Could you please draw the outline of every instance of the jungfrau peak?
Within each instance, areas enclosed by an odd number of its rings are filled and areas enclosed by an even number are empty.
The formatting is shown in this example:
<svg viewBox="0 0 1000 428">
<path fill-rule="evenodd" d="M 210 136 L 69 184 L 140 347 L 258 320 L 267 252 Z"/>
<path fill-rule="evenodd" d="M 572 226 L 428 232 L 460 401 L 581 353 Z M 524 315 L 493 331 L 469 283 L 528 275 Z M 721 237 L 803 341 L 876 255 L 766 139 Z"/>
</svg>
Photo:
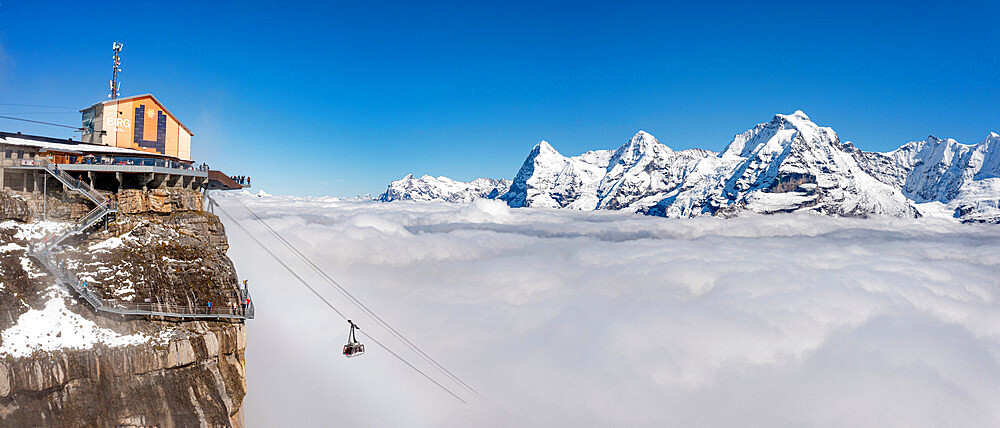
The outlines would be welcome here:
<svg viewBox="0 0 1000 428">
<path fill-rule="evenodd" d="M 702 149 L 673 150 L 642 129 L 615 150 L 594 150 L 570 158 L 562 155 L 546 141 L 539 142 L 531 151 L 505 193 L 486 194 L 473 191 L 474 197 L 496 197 L 515 207 L 533 207 L 622 210 L 667 217 L 687 217 L 707 215 L 736 215 L 745 211 L 769 214 L 783 212 L 813 212 L 827 215 L 861 217 L 871 216 L 920 217 L 922 212 L 937 213 L 944 211 L 927 204 L 941 204 L 959 220 L 1000 222 L 1000 135 L 992 132 L 977 145 L 961 144 L 954 140 L 929 137 L 923 141 L 908 143 L 888 153 L 866 152 L 840 140 L 834 129 L 817 125 L 800 109 L 791 114 L 777 114 L 771 119 L 735 136 L 720 154 Z M 447 200 L 436 187 L 410 186 L 422 195 L 410 199 Z M 381 200 L 400 199 L 387 197 L 398 182 L 394 182 Z M 469 185 L 439 177 L 437 181 Z"/>
<path fill-rule="evenodd" d="M 991 131 L 984 140 L 974 145 L 962 144 L 952 139 L 941 139 L 931 136 L 922 141 L 910 142 L 893 151 L 885 153 L 864 153 L 867 168 L 885 182 L 899 186 L 906 197 L 917 203 L 927 205 L 942 205 L 962 220 L 1000 222 L 1000 148 L 1000 136 Z"/>
<path fill-rule="evenodd" d="M 776 114 L 771 121 L 737 136 L 724 152 L 723 157 L 739 161 L 724 185 L 720 209 L 729 212 L 745 210 L 764 213 L 806 211 L 842 216 L 886 215 L 900 217 L 915 217 L 920 215 L 899 190 L 879 181 L 867 173 L 840 141 L 833 129 L 816 125 L 801 110 L 789 115 Z"/>
</svg>

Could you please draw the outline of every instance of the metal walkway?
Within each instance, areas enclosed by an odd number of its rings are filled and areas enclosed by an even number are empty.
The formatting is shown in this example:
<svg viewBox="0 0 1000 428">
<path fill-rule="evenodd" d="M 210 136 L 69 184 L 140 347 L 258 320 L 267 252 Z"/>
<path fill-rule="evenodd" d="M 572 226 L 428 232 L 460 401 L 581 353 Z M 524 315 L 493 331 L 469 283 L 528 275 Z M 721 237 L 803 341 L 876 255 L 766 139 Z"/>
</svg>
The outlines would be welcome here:
<svg viewBox="0 0 1000 428">
<path fill-rule="evenodd" d="M 87 183 L 71 176 L 63 170 L 58 169 L 58 164 L 43 160 L 37 162 L 36 166 L 46 171 L 57 179 L 67 188 L 74 190 L 82 194 L 93 202 L 99 206 L 107 203 L 108 199 L 103 196 Z"/>
<path fill-rule="evenodd" d="M 84 281 L 79 280 L 74 273 L 68 270 L 64 264 L 56 264 L 52 253 L 48 251 L 29 248 L 29 255 L 36 259 L 62 283 L 73 291 L 97 311 L 122 315 L 155 316 L 171 318 L 232 319 L 254 319 L 254 306 L 251 298 L 249 305 L 241 304 L 237 308 L 219 306 L 207 307 L 200 309 L 191 305 L 177 305 L 165 303 L 137 303 L 103 298 L 94 291 L 89 289 Z M 240 290 L 241 302 L 245 302 L 250 293 L 245 288 Z"/>
<path fill-rule="evenodd" d="M 177 305 L 166 303 L 139 303 L 103 298 L 92 290 L 62 263 L 56 263 L 54 250 L 64 241 L 71 236 L 82 233 L 109 215 L 117 212 L 117 206 L 86 183 L 72 177 L 48 162 L 40 165 L 69 189 L 79 192 L 95 203 L 97 207 L 64 231 L 47 236 L 43 241 L 28 247 L 28 255 L 36 260 L 50 272 L 61 283 L 79 296 L 97 311 L 124 315 L 147 316 L 184 319 L 254 319 L 254 305 L 246 286 L 239 290 L 240 303 L 236 308 L 215 306 L 200 308 L 190 305 Z"/>
</svg>

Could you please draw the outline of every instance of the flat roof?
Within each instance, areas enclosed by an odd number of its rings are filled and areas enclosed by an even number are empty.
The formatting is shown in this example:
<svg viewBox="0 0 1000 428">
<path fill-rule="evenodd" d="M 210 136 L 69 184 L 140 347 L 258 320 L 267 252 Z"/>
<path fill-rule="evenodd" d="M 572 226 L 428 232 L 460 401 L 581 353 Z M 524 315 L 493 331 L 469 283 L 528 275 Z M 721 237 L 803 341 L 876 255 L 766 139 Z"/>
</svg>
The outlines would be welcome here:
<svg viewBox="0 0 1000 428">
<path fill-rule="evenodd" d="M 86 143 L 69 139 L 60 139 L 49 137 L 4 132 L 0 132 L 0 143 L 4 144 L 35 147 L 50 150 L 74 153 L 100 153 L 135 156 L 164 158 L 184 162 L 191 162 L 172 156 L 126 148 L 122 148 L 97 144 Z"/>
</svg>

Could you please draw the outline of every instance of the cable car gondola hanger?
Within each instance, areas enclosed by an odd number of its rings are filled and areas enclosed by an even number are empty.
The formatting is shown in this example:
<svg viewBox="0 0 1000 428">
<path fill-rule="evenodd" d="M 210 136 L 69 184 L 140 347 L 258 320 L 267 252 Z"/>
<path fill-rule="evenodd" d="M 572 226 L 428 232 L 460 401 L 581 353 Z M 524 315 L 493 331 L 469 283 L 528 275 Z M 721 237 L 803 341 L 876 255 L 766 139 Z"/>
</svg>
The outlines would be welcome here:
<svg viewBox="0 0 1000 428">
<path fill-rule="evenodd" d="M 352 320 L 348 320 L 351 328 L 350 330 L 347 344 L 343 347 L 343 356 L 350 358 L 365 354 L 364 345 L 357 341 L 355 337 L 355 329 L 361 330 Z"/>
</svg>

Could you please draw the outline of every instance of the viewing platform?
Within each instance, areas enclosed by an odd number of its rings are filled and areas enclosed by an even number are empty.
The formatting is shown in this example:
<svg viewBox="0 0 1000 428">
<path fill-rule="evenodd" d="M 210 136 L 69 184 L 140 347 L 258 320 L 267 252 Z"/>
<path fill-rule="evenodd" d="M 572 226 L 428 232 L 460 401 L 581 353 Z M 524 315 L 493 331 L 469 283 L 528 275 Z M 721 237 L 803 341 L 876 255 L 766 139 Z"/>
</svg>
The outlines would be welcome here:
<svg viewBox="0 0 1000 428">
<path fill-rule="evenodd" d="M 115 314 L 181 319 L 244 320 L 254 318 L 254 306 L 246 287 L 231 290 L 232 305 L 202 306 L 163 301 L 157 296 L 140 303 L 102 296 L 55 257 L 65 250 L 64 245 L 71 237 L 88 234 L 96 227 L 116 221 L 121 208 L 129 212 L 142 205 L 142 201 L 121 202 L 123 196 L 149 193 L 149 210 L 162 213 L 171 212 L 173 204 L 182 202 L 163 196 L 195 193 L 207 199 L 208 190 L 232 190 L 249 187 L 249 177 L 231 177 L 204 164 L 195 165 L 191 153 L 191 131 L 150 94 L 100 101 L 82 111 L 81 141 L 0 131 L 0 189 L 23 192 L 28 199 L 40 200 L 43 219 L 51 199 L 56 205 L 93 206 L 84 216 L 78 217 L 80 210 L 65 209 L 75 221 L 29 246 L 28 254 L 72 292 L 96 311 Z M 201 203 L 187 206 L 202 209 Z M 153 196 L 158 198 L 154 208 Z"/>
<path fill-rule="evenodd" d="M 220 171 L 210 170 L 208 174 L 208 179 L 206 183 L 206 190 L 237 190 L 250 187 L 249 184 L 244 185 L 237 182 L 230 177 Z"/>
<path fill-rule="evenodd" d="M 42 170 L 51 175 L 68 189 L 79 193 L 96 204 L 95 208 L 64 230 L 44 237 L 39 243 L 28 245 L 28 255 L 37 261 L 61 283 L 90 305 L 95 311 L 121 315 L 144 316 L 180 319 L 243 320 L 254 318 L 254 306 L 247 287 L 241 287 L 233 298 L 240 304 L 200 307 L 159 302 L 146 302 L 140 303 L 121 300 L 104 298 L 92 290 L 63 263 L 56 262 L 55 255 L 61 244 L 71 236 L 87 233 L 90 228 L 102 220 L 117 212 L 118 207 L 112 199 L 104 200 L 103 196 L 88 184 L 71 176 L 63 169 L 56 168 L 61 165 L 48 162 L 39 162 L 31 167 Z"/>
<path fill-rule="evenodd" d="M 39 173 L 41 169 L 54 168 L 86 183 L 96 189 L 114 193 L 124 189 L 187 188 L 198 191 L 205 185 L 209 174 L 208 167 L 161 154 L 132 149 L 44 137 L 0 132 L 0 182 L 4 188 L 29 192 L 37 192 L 46 186 L 45 173 Z"/>
<path fill-rule="evenodd" d="M 110 157 L 107 162 L 81 163 L 76 164 L 66 163 L 57 164 L 59 169 L 66 171 L 124 172 L 122 173 L 155 173 L 208 178 L 208 170 L 204 168 L 197 168 L 187 164 L 159 159 Z M 24 165 L 8 167 L 12 169 L 30 169 L 37 168 L 32 162 Z"/>
</svg>

